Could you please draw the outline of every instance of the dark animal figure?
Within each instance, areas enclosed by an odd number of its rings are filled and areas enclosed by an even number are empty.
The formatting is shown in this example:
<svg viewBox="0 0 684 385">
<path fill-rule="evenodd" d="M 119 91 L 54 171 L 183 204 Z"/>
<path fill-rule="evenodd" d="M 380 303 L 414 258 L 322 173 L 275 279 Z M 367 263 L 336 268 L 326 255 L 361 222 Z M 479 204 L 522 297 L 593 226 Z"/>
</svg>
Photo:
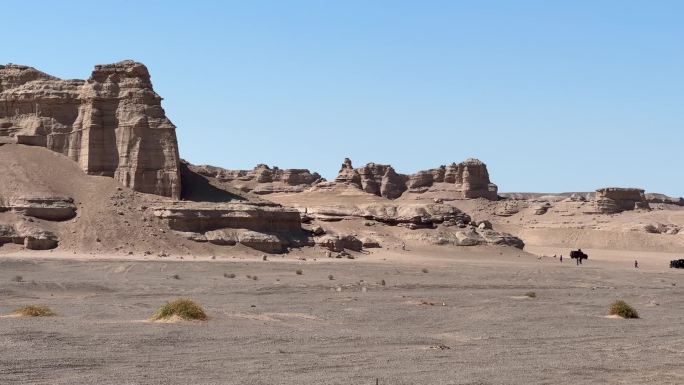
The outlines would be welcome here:
<svg viewBox="0 0 684 385">
<path fill-rule="evenodd" d="M 670 263 L 670 268 L 677 268 L 684 269 L 684 259 L 680 259 L 678 260 L 672 260 Z"/>
<path fill-rule="evenodd" d="M 577 264 L 582 264 L 582 260 L 588 259 L 589 256 L 585 253 L 580 250 L 582 249 L 577 249 L 579 250 L 574 250 L 570 252 L 570 258 L 575 259 Z"/>
</svg>

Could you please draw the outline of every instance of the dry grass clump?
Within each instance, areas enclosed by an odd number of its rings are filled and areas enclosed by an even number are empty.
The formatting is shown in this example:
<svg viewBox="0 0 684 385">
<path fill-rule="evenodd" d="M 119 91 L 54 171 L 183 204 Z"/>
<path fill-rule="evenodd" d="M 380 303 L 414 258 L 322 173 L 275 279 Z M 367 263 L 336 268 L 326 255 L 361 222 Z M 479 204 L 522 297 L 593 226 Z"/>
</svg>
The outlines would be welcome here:
<svg viewBox="0 0 684 385">
<path fill-rule="evenodd" d="M 224 276 L 226 278 L 235 278 L 236 276 L 237 275 L 233 273 L 227 274 L 229 273 L 224 273 L 223 277 Z"/>
<path fill-rule="evenodd" d="M 15 310 L 9 314 L 17 316 L 36 317 L 43 317 L 54 316 L 57 314 L 47 306 L 37 305 L 29 305 Z"/>
<path fill-rule="evenodd" d="M 164 320 L 168 320 L 177 317 L 184 320 L 206 320 L 208 317 L 200 305 L 189 299 L 178 299 L 162 305 L 152 317 L 151 320 L 155 321 Z"/>
<path fill-rule="evenodd" d="M 635 318 L 639 318 L 637 311 L 623 300 L 617 300 L 611 304 L 609 312 L 610 315 L 616 315 L 623 318 L 628 318 L 632 319 Z"/>
</svg>

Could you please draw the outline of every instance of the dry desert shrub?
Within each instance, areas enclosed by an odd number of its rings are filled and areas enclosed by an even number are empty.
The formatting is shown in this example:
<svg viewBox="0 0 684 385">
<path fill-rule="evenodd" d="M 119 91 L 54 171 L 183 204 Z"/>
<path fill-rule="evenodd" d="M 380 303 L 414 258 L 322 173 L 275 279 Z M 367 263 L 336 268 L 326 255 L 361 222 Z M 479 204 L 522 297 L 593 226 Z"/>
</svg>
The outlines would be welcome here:
<svg viewBox="0 0 684 385">
<path fill-rule="evenodd" d="M 46 306 L 36 305 L 29 305 L 13 311 L 11 315 L 25 316 L 30 317 L 41 317 L 54 316 L 57 314 Z"/>
<path fill-rule="evenodd" d="M 302 275 L 303 273 L 302 269 L 297 269 L 296 272 L 297 275 Z"/>
<path fill-rule="evenodd" d="M 430 271 L 426 268 L 423 268 L 421 271 L 424 273 L 428 273 Z"/>
<path fill-rule="evenodd" d="M 536 293 L 531 291 L 526 293 L 525 292 L 525 296 L 529 298 L 536 298 Z"/>
<path fill-rule="evenodd" d="M 200 305 L 189 299 L 178 299 L 162 305 L 152 317 L 151 320 L 155 321 L 162 320 L 167 320 L 176 317 L 185 320 L 206 320 L 208 317 Z"/>
<path fill-rule="evenodd" d="M 639 318 L 637 311 L 631 306 L 622 300 L 617 300 L 611 304 L 609 312 L 610 315 L 616 315 L 623 318 Z"/>
</svg>

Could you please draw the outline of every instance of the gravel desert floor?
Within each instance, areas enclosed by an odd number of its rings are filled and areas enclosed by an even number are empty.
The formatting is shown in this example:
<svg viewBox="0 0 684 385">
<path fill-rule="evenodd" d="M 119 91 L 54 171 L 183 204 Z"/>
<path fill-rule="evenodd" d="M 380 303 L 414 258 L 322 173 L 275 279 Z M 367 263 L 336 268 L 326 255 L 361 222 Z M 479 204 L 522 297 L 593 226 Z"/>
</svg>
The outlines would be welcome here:
<svg viewBox="0 0 684 385">
<path fill-rule="evenodd" d="M 582 266 L 503 247 L 415 249 L 358 254 L 356 259 L 328 259 L 309 253 L 271 256 L 264 262 L 259 255 L 211 258 L 159 259 L 53 258 L 18 253 L 0 257 L 0 384 L 492 384 L 684 384 L 684 294 L 684 272 L 666 267 L 671 254 L 592 253 L 592 258 Z M 203 322 L 154 323 L 147 320 L 162 303 L 180 297 L 193 299 L 202 304 L 210 318 Z M 628 320 L 605 317 L 610 303 L 621 298 L 636 308 L 642 318 Z M 58 314 L 53 317 L 7 317 L 13 309 L 30 304 L 47 305 Z M 634 255 L 640 259 L 641 268 L 632 268 Z"/>
</svg>

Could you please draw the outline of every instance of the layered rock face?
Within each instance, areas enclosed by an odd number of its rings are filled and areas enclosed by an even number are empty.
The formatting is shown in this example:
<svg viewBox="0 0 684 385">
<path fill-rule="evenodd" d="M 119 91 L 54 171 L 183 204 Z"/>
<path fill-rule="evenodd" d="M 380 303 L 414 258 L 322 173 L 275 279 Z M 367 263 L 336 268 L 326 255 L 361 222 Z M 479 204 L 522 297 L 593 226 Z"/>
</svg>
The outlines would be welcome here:
<svg viewBox="0 0 684 385">
<path fill-rule="evenodd" d="M 213 178 L 222 183 L 227 183 L 234 186 L 245 192 L 252 192 L 258 194 L 267 194 L 279 192 L 300 192 L 325 180 L 318 173 L 309 171 L 308 169 L 281 169 L 277 167 L 270 167 L 264 164 L 260 164 L 251 170 L 230 170 L 212 166 L 204 165 L 196 166 L 188 164 L 189 168 L 196 173 L 209 178 Z"/>
<path fill-rule="evenodd" d="M 440 168 L 417 172 L 409 177 L 408 186 L 410 192 L 417 193 L 422 193 L 427 191 L 439 184 L 454 185 L 461 194 L 463 199 L 480 198 L 485 198 L 489 200 L 497 200 L 497 195 L 498 189 L 496 185 L 491 183 L 486 164 L 477 159 L 469 159 L 460 163 L 453 163 L 447 166 L 440 166 Z"/>
<path fill-rule="evenodd" d="M 455 192 L 458 197 L 463 199 L 484 198 L 491 200 L 497 200 L 497 186 L 490 181 L 486 164 L 476 159 L 469 159 L 461 163 L 454 163 L 434 169 L 421 171 L 411 175 L 398 174 L 391 166 L 372 163 L 360 168 L 353 168 L 351 160 L 346 158 L 335 180 L 336 182 L 353 185 L 369 193 L 391 199 L 395 199 L 402 195 L 407 190 L 411 193 L 421 194 L 433 190 L 447 189 Z"/>
<path fill-rule="evenodd" d="M 595 201 L 595 207 L 598 213 L 618 213 L 624 211 L 638 209 L 648 209 L 650 208 L 645 196 L 643 189 L 633 188 L 622 188 L 610 187 L 596 190 Z"/>
<path fill-rule="evenodd" d="M 174 126 L 166 116 L 161 106 L 161 97 L 154 92 L 147 68 L 142 64 L 131 61 L 123 61 L 118 63 L 96 66 L 89 80 L 61 80 L 26 66 L 14 65 L 0 66 L 0 137 L 11 138 L 15 143 L 42 146 L 67 156 L 78 163 L 87 174 L 113 177 L 124 185 L 138 191 L 180 199 L 179 155 Z"/>
<path fill-rule="evenodd" d="M 172 206 L 155 208 L 154 215 L 165 222 L 170 229 L 184 233 L 187 238 L 197 242 L 208 242 L 213 244 L 231 246 L 239 243 L 258 250 L 271 253 L 278 253 L 286 251 L 287 247 L 309 244 L 306 235 L 302 230 L 300 214 L 297 210 L 270 203 L 252 203 L 248 202 L 211 204 L 191 202 L 181 202 Z"/>
</svg>

